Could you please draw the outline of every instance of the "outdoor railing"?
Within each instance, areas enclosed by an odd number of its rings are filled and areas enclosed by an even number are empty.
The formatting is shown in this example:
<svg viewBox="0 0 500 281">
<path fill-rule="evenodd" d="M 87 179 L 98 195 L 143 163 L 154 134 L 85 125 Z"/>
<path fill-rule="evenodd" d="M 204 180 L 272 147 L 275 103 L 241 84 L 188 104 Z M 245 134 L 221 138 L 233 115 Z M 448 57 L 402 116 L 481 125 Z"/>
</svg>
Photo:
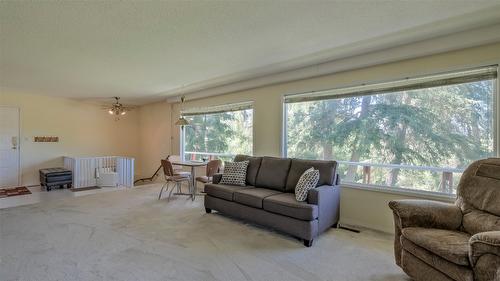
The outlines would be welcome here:
<svg viewBox="0 0 500 281">
<path fill-rule="evenodd" d="M 190 155 L 189 160 L 200 160 L 195 157 L 198 155 L 200 155 L 202 157 L 206 156 L 208 160 L 212 160 L 222 158 L 228 159 L 232 159 L 235 155 L 236 154 L 219 153 L 211 152 L 196 152 L 186 151 L 185 150 L 184 155 Z"/>
<path fill-rule="evenodd" d="M 459 174 L 463 173 L 464 169 L 445 167 L 421 166 L 398 164 L 387 164 L 363 162 L 341 161 L 337 161 L 339 165 L 351 166 L 355 166 L 356 170 L 355 174 L 360 176 L 361 183 L 365 185 L 374 185 L 373 180 L 373 173 L 374 169 L 388 169 L 392 171 L 396 169 L 405 170 L 423 171 L 441 174 L 439 186 L 437 191 L 443 193 L 454 193 L 454 174 Z M 197 156 L 207 157 L 208 160 L 219 159 L 219 158 L 230 159 L 234 158 L 234 154 L 206 152 L 200 152 L 184 151 L 185 155 L 190 155 L 189 160 L 198 160 Z M 358 166 L 362 168 L 360 174 L 357 170 Z M 358 183 L 354 181 L 346 181 L 348 182 Z M 344 178 L 344 175 L 340 176 Z"/>
<path fill-rule="evenodd" d="M 362 167 L 362 173 L 361 171 L 362 180 L 362 184 L 368 185 L 372 184 L 372 176 L 373 168 L 380 168 L 393 170 L 395 169 L 406 170 L 425 171 L 437 173 L 441 173 L 441 178 L 439 186 L 437 191 L 444 193 L 453 193 L 454 187 L 453 175 L 456 173 L 459 174 L 463 173 L 464 169 L 444 167 L 421 166 L 398 164 L 389 164 L 373 163 L 363 162 L 341 161 L 336 161 L 341 165 L 351 166 Z"/>
</svg>

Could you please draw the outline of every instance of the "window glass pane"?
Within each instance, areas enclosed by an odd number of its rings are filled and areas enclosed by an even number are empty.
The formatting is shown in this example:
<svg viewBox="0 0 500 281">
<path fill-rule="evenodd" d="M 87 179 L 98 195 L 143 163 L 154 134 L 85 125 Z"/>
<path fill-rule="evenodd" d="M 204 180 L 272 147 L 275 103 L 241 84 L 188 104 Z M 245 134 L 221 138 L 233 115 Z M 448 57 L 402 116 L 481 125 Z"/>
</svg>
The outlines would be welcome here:
<svg viewBox="0 0 500 281">
<path fill-rule="evenodd" d="M 350 182 L 449 193 L 456 193 L 456 186 L 464 168 L 474 160 L 494 156 L 493 101 L 495 90 L 495 79 L 430 88 L 372 95 L 286 104 L 286 151 L 288 157 L 315 159 L 333 159 L 339 161 L 339 173 L 344 182 Z"/>
<path fill-rule="evenodd" d="M 185 134 L 183 147 L 185 160 L 221 159 L 226 160 L 232 159 L 232 156 L 238 154 L 252 154 L 253 120 L 253 109 L 210 114 L 189 116 L 184 117 L 190 122 L 190 125 L 185 127 Z"/>
</svg>

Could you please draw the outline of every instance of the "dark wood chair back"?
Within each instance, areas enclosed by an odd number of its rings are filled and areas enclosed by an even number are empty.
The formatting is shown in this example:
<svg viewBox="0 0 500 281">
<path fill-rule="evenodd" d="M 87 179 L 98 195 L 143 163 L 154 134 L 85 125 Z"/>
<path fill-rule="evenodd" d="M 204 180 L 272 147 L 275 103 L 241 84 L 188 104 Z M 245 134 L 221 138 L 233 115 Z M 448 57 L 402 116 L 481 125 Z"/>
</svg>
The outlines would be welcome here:
<svg viewBox="0 0 500 281">
<path fill-rule="evenodd" d="M 170 161 L 162 159 L 161 161 L 161 165 L 162 165 L 165 176 L 169 176 L 170 177 L 174 176 L 174 173 L 172 163 Z"/>
</svg>

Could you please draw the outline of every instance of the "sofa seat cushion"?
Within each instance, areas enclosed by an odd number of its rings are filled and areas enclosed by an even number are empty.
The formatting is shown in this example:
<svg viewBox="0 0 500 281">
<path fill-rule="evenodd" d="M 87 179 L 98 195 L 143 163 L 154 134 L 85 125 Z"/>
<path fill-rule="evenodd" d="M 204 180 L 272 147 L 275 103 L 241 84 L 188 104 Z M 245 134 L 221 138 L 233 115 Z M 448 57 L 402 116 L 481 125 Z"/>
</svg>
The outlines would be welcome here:
<svg viewBox="0 0 500 281">
<path fill-rule="evenodd" d="M 281 194 L 281 192 L 269 189 L 261 188 L 245 188 L 247 189 L 239 190 L 235 191 L 233 197 L 233 201 L 252 207 L 259 208 L 263 208 L 263 200 L 267 197 L 272 195 Z"/>
<path fill-rule="evenodd" d="M 263 202 L 263 209 L 270 212 L 294 218 L 301 220 L 309 221 L 314 220 L 318 217 L 318 206 L 313 204 L 309 204 L 306 202 L 299 202 L 295 199 L 295 195 L 292 193 L 280 193 L 282 194 L 273 195 L 265 198 Z"/>
<path fill-rule="evenodd" d="M 416 245 L 421 247 L 436 255 L 456 264 L 466 266 L 470 266 L 468 255 L 469 251 L 469 243 L 470 235 L 463 232 L 439 229 L 435 229 L 415 227 L 409 227 L 402 230 L 403 237 L 411 241 Z"/>
<path fill-rule="evenodd" d="M 254 186 L 237 186 L 233 185 L 213 184 L 207 184 L 205 187 L 205 191 L 208 195 L 222 199 L 228 200 L 229 201 L 233 201 L 233 195 L 235 191 L 241 190 L 249 188 L 251 188 Z"/>
</svg>

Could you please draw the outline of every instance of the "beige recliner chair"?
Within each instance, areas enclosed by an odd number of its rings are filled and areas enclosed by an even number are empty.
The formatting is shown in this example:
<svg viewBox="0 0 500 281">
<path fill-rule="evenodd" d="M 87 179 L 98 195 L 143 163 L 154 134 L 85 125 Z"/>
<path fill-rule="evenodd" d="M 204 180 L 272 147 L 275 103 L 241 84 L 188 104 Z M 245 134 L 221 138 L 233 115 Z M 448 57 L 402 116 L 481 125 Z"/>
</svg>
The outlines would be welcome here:
<svg viewBox="0 0 500 281">
<path fill-rule="evenodd" d="M 411 277 L 417 281 L 448 281 L 452 280 L 461 281 L 500 281 L 500 158 L 490 158 L 472 163 L 466 170 L 461 178 L 458 186 L 456 203 L 450 204 L 425 200 L 398 200 L 389 202 L 389 207 L 394 211 L 395 227 L 395 261 Z"/>
</svg>

